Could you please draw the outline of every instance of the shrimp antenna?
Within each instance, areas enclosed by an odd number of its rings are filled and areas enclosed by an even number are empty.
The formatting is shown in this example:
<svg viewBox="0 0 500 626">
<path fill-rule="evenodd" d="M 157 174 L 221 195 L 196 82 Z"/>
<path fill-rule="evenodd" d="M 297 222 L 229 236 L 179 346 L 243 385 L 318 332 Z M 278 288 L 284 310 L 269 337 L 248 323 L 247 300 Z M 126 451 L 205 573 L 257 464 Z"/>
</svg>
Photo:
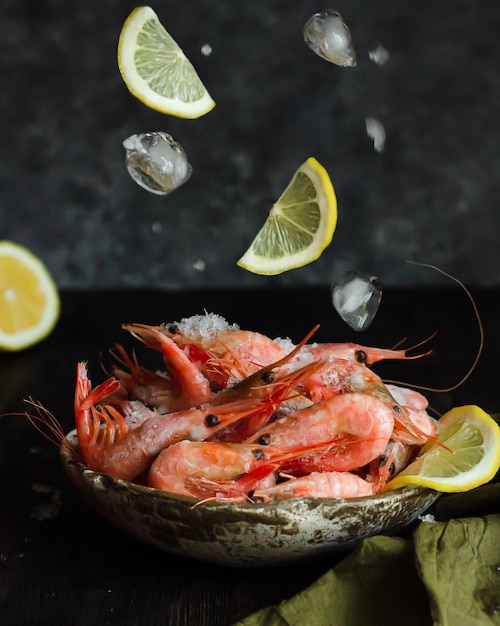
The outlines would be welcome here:
<svg viewBox="0 0 500 626">
<path fill-rule="evenodd" d="M 417 343 L 405 349 L 405 352 L 409 352 L 427 344 L 435 338 L 438 334 L 438 330 L 435 330 L 428 338 L 424 339 Z M 400 340 L 390 349 L 395 350 L 399 348 L 407 341 L 407 337 L 405 337 Z M 413 359 L 419 358 L 427 356 L 432 353 L 432 349 L 428 351 L 428 352 L 408 357 L 406 358 Z"/>
<path fill-rule="evenodd" d="M 5 415 L 17 416 L 21 416 L 26 418 L 42 436 L 57 447 L 60 447 L 63 443 L 72 453 L 76 454 L 75 450 L 66 438 L 66 434 L 55 416 L 38 401 L 34 401 L 31 397 L 23 401 L 32 406 L 35 411 L 34 413 L 22 412 L 11 413 Z"/>
<path fill-rule="evenodd" d="M 432 269 L 453 281 L 461 287 L 468 297 L 472 305 L 474 313 L 478 323 L 480 339 L 477 352 L 472 364 L 468 370 L 458 382 L 453 385 L 446 388 L 439 389 L 421 385 L 409 385 L 413 388 L 431 392 L 444 393 L 452 391 L 461 386 L 470 376 L 476 367 L 482 353 L 484 345 L 484 329 L 477 306 L 470 292 L 464 284 L 460 280 L 434 265 L 407 260 L 408 263 L 415 265 Z M 399 381 L 384 381 L 386 382 L 398 384 Z"/>
</svg>

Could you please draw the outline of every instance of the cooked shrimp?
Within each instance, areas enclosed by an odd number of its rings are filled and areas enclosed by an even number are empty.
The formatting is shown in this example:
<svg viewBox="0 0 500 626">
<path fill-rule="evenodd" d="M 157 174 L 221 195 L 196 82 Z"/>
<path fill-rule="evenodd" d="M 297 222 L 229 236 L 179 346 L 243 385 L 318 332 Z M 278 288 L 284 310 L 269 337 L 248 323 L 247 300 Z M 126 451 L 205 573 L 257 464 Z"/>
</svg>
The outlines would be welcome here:
<svg viewBox="0 0 500 626">
<path fill-rule="evenodd" d="M 239 331 L 227 331 L 218 335 L 216 339 L 211 341 L 209 345 L 204 346 L 208 357 L 202 369 L 210 380 L 217 382 L 222 386 L 226 386 L 232 382 L 243 379 L 261 368 L 284 357 L 287 353 L 276 342 L 262 334 L 251 331 L 237 330 Z"/>
<path fill-rule="evenodd" d="M 375 491 L 372 485 L 362 478 L 349 472 L 314 472 L 305 476 L 294 478 L 271 487 L 255 490 L 251 497 L 255 501 L 267 502 L 299 497 L 326 498 L 353 498 L 374 495 Z"/>
<path fill-rule="evenodd" d="M 231 383 L 245 378 L 257 370 L 285 356 L 286 352 L 284 348 L 265 335 L 254 331 L 242 330 L 236 325 L 229 325 L 222 317 L 215 314 L 207 313 L 203 316 L 198 315 L 190 318 L 185 318 L 179 322 L 164 325 L 164 331 L 176 344 L 180 346 L 193 361 L 197 363 L 210 380 L 224 388 Z"/>
<path fill-rule="evenodd" d="M 246 499 L 248 490 L 275 484 L 274 472 L 285 460 L 304 453 L 304 447 L 281 449 L 273 447 L 264 447 L 253 444 L 181 441 L 163 450 L 152 464 L 148 481 L 149 486 L 162 490 L 200 498 L 233 499 Z M 330 442 L 328 446 L 333 446 L 335 442 Z M 261 471 L 256 472 L 259 467 Z"/>
<path fill-rule="evenodd" d="M 137 324 L 129 324 L 122 326 L 148 346 L 162 352 L 174 392 L 180 399 L 181 408 L 191 408 L 203 402 L 213 401 L 215 393 L 211 393 L 209 381 L 202 372 L 207 368 L 200 368 L 199 363 L 190 360 L 186 354 L 169 336 L 166 327 Z M 247 361 L 242 373 L 231 380 L 229 387 L 227 377 L 224 385 L 219 385 L 218 402 L 225 401 L 231 395 L 241 397 L 245 389 L 254 396 L 256 387 L 270 382 L 275 370 L 290 362 L 316 330 L 316 325 L 297 346 L 287 354 L 283 349 L 263 335 L 246 331 L 232 331 L 232 341 L 241 351 L 246 343 L 242 336 L 259 337 L 259 341 L 249 341 L 254 348 L 253 357 L 258 352 L 261 357 Z M 158 376 L 138 366 L 120 350 L 121 360 L 138 380 L 139 386 L 150 388 L 148 383 L 159 384 L 166 388 L 166 383 Z M 132 383 L 126 380 L 126 385 L 132 389 Z M 308 363 L 311 374 L 313 370 L 312 364 Z M 147 391 L 148 395 L 153 395 L 154 391 Z M 270 342 L 275 346 L 269 350 Z M 318 369 L 320 361 L 313 368 Z M 183 346 L 189 353 L 188 346 Z M 188 407 L 182 407 L 187 403 Z M 295 369 L 299 369 L 296 364 Z"/>
<path fill-rule="evenodd" d="M 386 383 L 386 387 L 389 391 L 394 399 L 402 406 L 409 407 L 419 410 L 423 410 L 427 409 L 429 403 L 427 398 L 423 394 L 416 390 L 403 387 L 399 385 Z"/>
<path fill-rule="evenodd" d="M 188 408 L 197 407 L 211 399 L 212 393 L 209 382 L 199 369 L 175 343 L 165 333 L 163 327 L 140 324 L 126 324 L 122 327 L 146 345 L 161 352 L 169 377 L 175 403 L 173 410 L 180 410 Z"/>
<path fill-rule="evenodd" d="M 344 359 L 358 362 L 367 365 L 371 365 L 382 360 L 410 360 L 426 356 L 430 352 L 409 356 L 408 349 L 387 349 L 375 347 L 365 346 L 353 343 L 313 343 L 304 347 L 302 353 L 311 355 L 315 358 L 321 358 L 324 360 Z"/>
<path fill-rule="evenodd" d="M 336 396 L 280 418 L 267 425 L 252 437 L 249 441 L 263 445 L 267 444 L 283 448 L 301 445 L 315 445 L 338 438 L 350 437 L 350 439 L 340 444 L 327 454 L 314 452 L 309 453 L 291 463 L 297 471 L 303 473 L 307 471 L 317 471 L 320 467 L 329 471 L 344 471 L 362 467 L 383 453 L 393 432 L 395 411 L 392 407 L 374 396 L 357 393 L 347 393 Z"/>
<path fill-rule="evenodd" d="M 419 448 L 418 446 L 406 444 L 402 442 L 391 439 L 382 455 L 370 463 L 368 479 L 373 482 L 375 491 L 380 492 L 387 482 L 394 477 L 409 464 Z"/>
<path fill-rule="evenodd" d="M 382 380 L 375 372 L 363 364 L 352 360 L 333 358 L 323 362 L 322 367 L 305 382 L 305 387 L 314 403 L 340 394 L 352 392 L 363 393 L 377 396 L 395 403 L 397 403 Z"/>
<path fill-rule="evenodd" d="M 399 386 L 392 384 L 387 384 L 386 386 L 392 396 L 405 411 L 407 417 L 413 425 L 416 430 L 409 429 L 405 427 L 396 420 L 395 430 L 392 438 L 408 445 L 422 445 L 428 439 L 434 439 L 437 431 L 437 423 L 427 412 L 428 400 L 418 391 Z"/>
<path fill-rule="evenodd" d="M 119 364 L 113 368 L 113 375 L 120 381 L 122 390 L 127 396 L 138 400 L 161 413 L 166 413 L 190 407 L 182 406 L 184 399 L 180 402 L 174 393 L 171 382 L 166 372 L 154 371 L 148 369 L 138 363 L 136 358 L 131 358 L 120 344 L 116 344 L 115 349 L 110 351 Z"/>
<path fill-rule="evenodd" d="M 75 419 L 82 459 L 89 468 L 111 474 L 116 477 L 130 480 L 144 471 L 161 450 L 183 439 L 204 440 L 232 424 L 244 419 L 255 419 L 256 427 L 267 421 L 274 411 L 277 404 L 295 392 L 297 382 L 308 375 L 308 369 L 314 370 L 314 363 L 275 379 L 257 386 L 258 374 L 251 375 L 249 383 L 242 381 L 239 385 L 242 395 L 233 394 L 224 398 L 224 403 L 206 404 L 202 407 L 165 414 L 160 414 L 143 406 L 141 418 L 131 427 L 123 413 L 124 401 L 114 397 L 120 386 L 119 380 L 112 378 L 92 390 L 85 364 L 79 363 L 77 370 L 77 382 L 75 396 Z M 138 410 L 136 402 L 133 407 L 134 412 Z"/>
<path fill-rule="evenodd" d="M 356 392 L 371 395 L 385 402 L 393 408 L 395 412 L 396 428 L 406 439 L 408 443 L 423 444 L 429 439 L 428 433 L 421 431 L 409 416 L 409 408 L 399 403 L 388 387 L 376 373 L 362 363 L 346 359 L 330 359 L 304 382 L 304 386 L 310 398 L 315 402 L 331 398 L 341 394 Z"/>
</svg>

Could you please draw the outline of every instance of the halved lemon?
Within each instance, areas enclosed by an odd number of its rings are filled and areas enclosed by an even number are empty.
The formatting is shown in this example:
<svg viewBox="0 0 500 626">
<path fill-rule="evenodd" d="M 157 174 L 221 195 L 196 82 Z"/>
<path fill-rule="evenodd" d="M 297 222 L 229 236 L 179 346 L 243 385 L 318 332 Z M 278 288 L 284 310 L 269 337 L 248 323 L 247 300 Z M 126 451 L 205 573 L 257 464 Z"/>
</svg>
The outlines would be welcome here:
<svg viewBox="0 0 500 626">
<path fill-rule="evenodd" d="M 287 187 L 271 209 L 264 224 L 243 256 L 237 261 L 237 265 L 251 272 L 262 275 L 274 275 L 303 266 L 317 260 L 324 250 L 331 242 L 337 222 L 337 202 L 334 187 L 326 170 L 317 160 L 311 157 L 298 168 Z"/>
<path fill-rule="evenodd" d="M 193 66 L 177 43 L 161 24 L 155 12 L 148 6 L 141 6 L 133 10 L 124 23 L 120 35 L 118 45 L 118 64 L 121 75 L 130 92 L 147 106 L 162 113 L 185 118 L 197 118 L 209 112 L 215 104 Z"/>
<path fill-rule="evenodd" d="M 0 241 L 0 350 L 19 351 L 41 341 L 52 331 L 58 319 L 60 310 L 60 302 L 58 290 L 49 272 L 43 262 L 24 247 L 9 241 Z"/>
<path fill-rule="evenodd" d="M 490 416 L 476 405 L 456 407 L 444 415 L 438 422 L 439 430 L 437 438 L 445 447 L 441 446 L 435 442 L 428 442 L 413 462 L 386 485 L 386 490 L 396 489 L 405 485 L 420 485 L 444 492 L 458 492 L 467 491 L 490 481 L 500 469 L 500 427 Z"/>
</svg>

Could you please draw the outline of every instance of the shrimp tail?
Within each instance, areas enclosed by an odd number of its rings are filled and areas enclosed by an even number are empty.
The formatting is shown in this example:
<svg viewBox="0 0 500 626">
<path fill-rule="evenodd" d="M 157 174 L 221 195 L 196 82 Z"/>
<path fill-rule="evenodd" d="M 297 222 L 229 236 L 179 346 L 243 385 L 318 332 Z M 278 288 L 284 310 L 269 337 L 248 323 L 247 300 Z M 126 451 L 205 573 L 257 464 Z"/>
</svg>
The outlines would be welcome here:
<svg viewBox="0 0 500 626">
<path fill-rule="evenodd" d="M 116 379 L 111 377 L 93 389 L 87 373 L 87 367 L 83 361 L 77 364 L 77 378 L 74 403 L 75 411 L 75 423 L 78 436 L 80 452 L 83 460 L 88 465 L 97 445 L 103 445 L 116 438 L 117 433 L 128 432 L 128 426 L 121 415 L 109 405 L 100 405 L 107 398 L 120 389 L 120 382 Z"/>
</svg>

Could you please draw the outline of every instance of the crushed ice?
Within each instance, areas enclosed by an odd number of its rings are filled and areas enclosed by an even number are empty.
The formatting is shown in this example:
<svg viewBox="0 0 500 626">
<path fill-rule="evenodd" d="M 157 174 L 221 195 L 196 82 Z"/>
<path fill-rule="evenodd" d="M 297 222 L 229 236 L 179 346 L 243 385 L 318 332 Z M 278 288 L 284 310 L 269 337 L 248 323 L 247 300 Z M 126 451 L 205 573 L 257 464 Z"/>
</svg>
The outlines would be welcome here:
<svg viewBox="0 0 500 626">
<path fill-rule="evenodd" d="M 196 315 L 189 317 L 183 318 L 178 322 L 173 322 L 180 333 L 194 341 L 210 339 L 217 336 L 220 333 L 229 330 L 239 330 L 240 327 L 236 324 L 229 324 L 225 318 L 218 314 L 206 312 L 204 315 Z"/>
</svg>

